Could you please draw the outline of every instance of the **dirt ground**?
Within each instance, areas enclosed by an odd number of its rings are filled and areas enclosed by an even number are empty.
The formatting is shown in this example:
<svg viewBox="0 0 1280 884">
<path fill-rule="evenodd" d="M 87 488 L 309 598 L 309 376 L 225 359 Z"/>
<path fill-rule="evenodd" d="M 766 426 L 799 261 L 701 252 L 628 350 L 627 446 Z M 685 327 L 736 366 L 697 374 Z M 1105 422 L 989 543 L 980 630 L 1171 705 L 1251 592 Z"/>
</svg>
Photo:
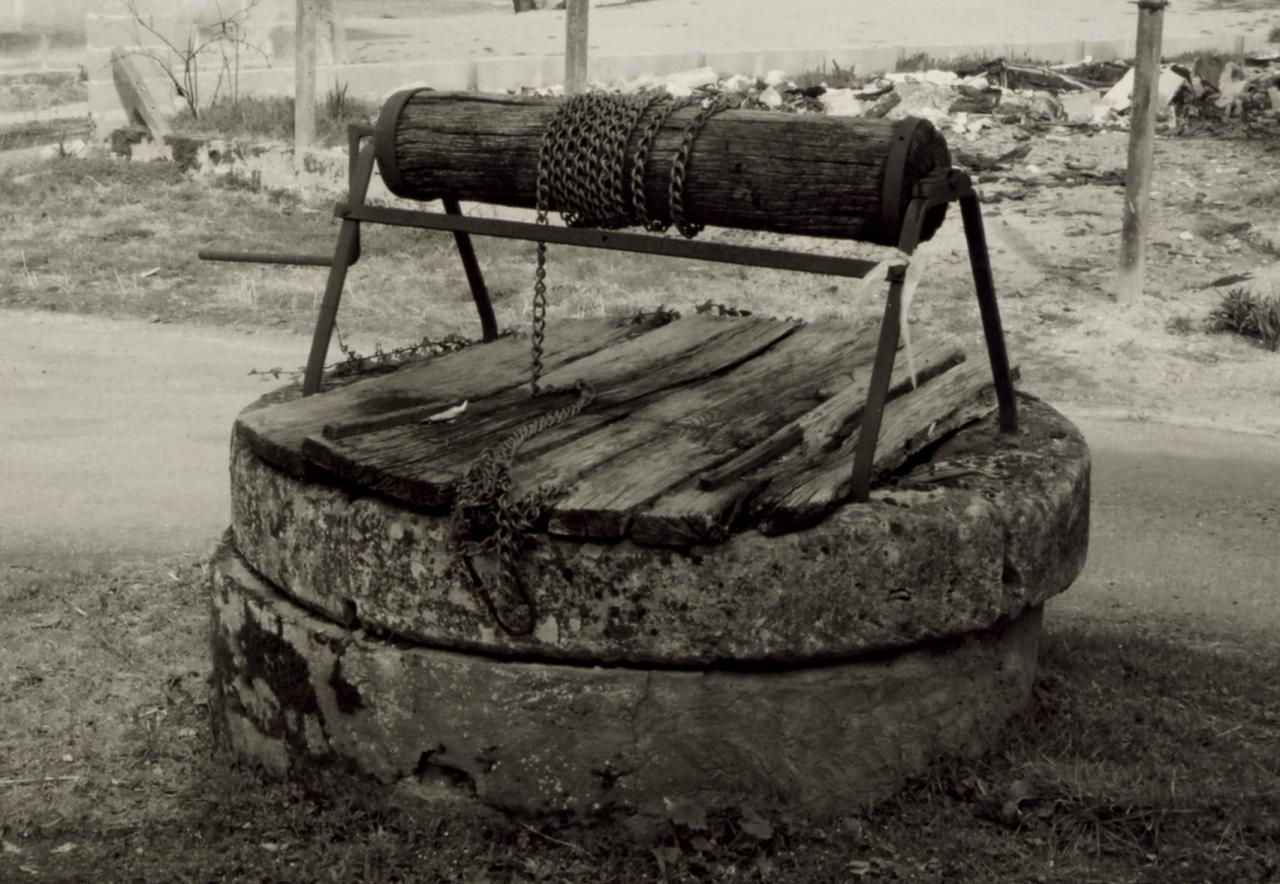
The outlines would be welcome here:
<svg viewBox="0 0 1280 884">
<path fill-rule="evenodd" d="M 1113 301 L 1126 133 L 1082 128 L 1003 126 L 952 147 L 993 158 L 1024 144 L 1032 151 L 1005 171 L 978 174 L 1006 332 L 1025 387 L 1060 407 L 1082 426 L 1095 454 L 1091 561 L 1073 589 L 1052 603 L 1036 710 L 1013 729 L 1008 750 L 915 782 L 900 802 L 750 851 L 669 837 L 657 851 L 450 813 L 418 819 L 353 792 L 271 785 L 209 750 L 203 560 L 226 521 L 226 437 L 234 412 L 302 363 L 322 277 L 319 271 L 201 264 L 192 254 L 199 245 L 326 252 L 332 244 L 331 194 L 270 193 L 231 179 L 212 186 L 162 166 L 63 159 L 0 171 L 0 500 L 0 681 L 0 880 L 758 880 L 1277 880 L 1280 718 L 1274 539 L 1280 504 L 1280 356 L 1242 338 L 1205 331 L 1207 313 L 1233 286 L 1280 294 L 1280 144 L 1257 137 L 1163 137 L 1158 141 L 1147 295 L 1129 307 Z M 779 316 L 874 316 L 879 302 L 826 279 L 553 250 L 551 332 L 558 317 L 721 302 Z M 466 289 L 447 239 L 400 231 L 372 231 L 352 277 L 340 324 L 361 352 L 475 329 Z M 923 250 L 931 269 L 913 304 L 913 328 L 960 331 L 978 359 L 977 315 L 955 219 Z M 478 243 L 502 326 L 527 325 L 532 255 L 522 244 Z M 1198 13 L 1206 29 L 1260 27 L 1265 4 L 1219 3 Z M 858 245 L 708 231 L 715 238 L 884 257 Z M 668 16 L 675 0 L 652 0 L 597 15 L 602 51 L 609 51 L 609 16 Z M 798 45 L 806 27 L 837 45 L 828 10 L 770 45 Z M 1094 3 L 1054 6 L 1053 28 L 1065 35 Z M 457 0 L 437 39 L 465 26 L 479 0 Z M 738 24 L 717 1 L 680 7 L 710 13 L 728 36 Z M 564 27 L 557 13 L 539 13 L 549 30 Z"/>
<path fill-rule="evenodd" d="M 1024 45 L 1043 42 L 1133 38 L 1133 7 L 1110 0 L 1079 0 L 1070 4 L 1049 0 L 971 0 L 960 6 L 935 0 L 902 0 L 893 4 L 839 0 L 806 0 L 802 3 L 780 3 L 775 0 L 636 0 L 593 8 L 590 18 L 590 51 L 604 55 L 722 51 L 797 50 L 889 46 Z M 339 8 L 352 27 L 348 46 L 351 62 L 558 54 L 563 51 L 564 13 L 553 9 L 512 16 L 510 2 L 475 0 L 470 6 L 454 1 L 445 5 L 453 14 L 431 21 L 378 21 L 383 16 L 407 17 L 422 15 L 412 7 L 389 0 L 351 0 Z M 1277 23 L 1274 4 L 1261 0 L 1190 0 L 1172 7 L 1166 16 L 1165 34 L 1169 38 L 1262 33 Z"/>
</svg>

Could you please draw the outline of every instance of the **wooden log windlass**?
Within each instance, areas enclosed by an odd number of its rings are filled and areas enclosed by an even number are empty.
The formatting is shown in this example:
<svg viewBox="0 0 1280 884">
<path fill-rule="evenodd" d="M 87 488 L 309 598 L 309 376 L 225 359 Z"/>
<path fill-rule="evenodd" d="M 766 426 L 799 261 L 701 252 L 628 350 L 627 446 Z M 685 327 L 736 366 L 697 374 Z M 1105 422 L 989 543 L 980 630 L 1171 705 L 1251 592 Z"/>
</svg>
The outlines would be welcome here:
<svg viewBox="0 0 1280 884">
<path fill-rule="evenodd" d="M 898 245 L 909 204 L 922 180 L 950 168 L 950 156 L 945 139 L 928 120 L 895 121 L 729 109 L 706 121 L 689 161 L 685 186 L 685 213 L 694 224 L 868 241 L 883 245 Z M 398 196 L 423 201 L 448 198 L 526 208 L 536 206 L 539 152 L 544 134 L 563 102 L 554 98 L 439 92 L 419 88 L 396 93 L 384 104 L 373 135 L 378 168 L 387 187 Z M 672 165 L 685 132 L 699 110 L 695 104 L 672 111 L 657 129 L 644 171 L 644 197 L 652 218 L 669 221 L 668 188 Z M 622 177 L 629 183 L 641 134 L 665 109 L 658 105 L 648 109 L 630 136 Z M 920 230 L 920 241 L 930 239 L 945 217 L 946 203 L 931 207 Z"/>
<path fill-rule="evenodd" d="M 543 147 L 568 132 L 574 146 L 610 158 L 591 173 L 580 154 L 560 155 L 553 172 L 597 193 L 608 191 L 622 204 L 635 203 L 660 226 L 673 221 L 688 237 L 705 225 L 860 239 L 897 247 L 903 263 L 889 268 L 884 316 L 867 384 L 849 491 L 835 496 L 867 501 L 877 462 L 876 445 L 891 389 L 901 319 L 906 263 L 918 244 L 933 235 L 950 203 L 959 201 L 1003 430 L 1017 429 L 1017 410 L 977 196 L 967 175 L 949 167 L 946 141 L 927 120 L 910 119 L 894 122 L 680 106 L 647 96 L 629 123 L 588 116 L 573 120 L 574 108 L 556 99 L 430 92 L 418 89 L 397 93 L 384 106 L 376 128 L 350 127 L 351 166 L 348 199 L 334 209 L 342 223 L 333 257 L 202 252 L 210 259 L 322 264 L 330 268 L 302 389 L 304 396 L 318 392 L 347 270 L 360 258 L 360 226 L 369 223 L 449 231 L 454 235 L 488 343 L 497 338 L 496 323 L 469 234 L 672 256 L 858 278 L 882 267 L 872 260 L 582 226 L 563 227 L 462 215 L 460 199 L 559 211 L 564 187 L 548 189 L 541 172 Z M 376 162 L 393 193 L 420 200 L 441 199 L 445 212 L 368 205 L 366 195 Z M 804 433 L 782 432 L 716 470 L 748 462 L 755 467 Z M 593 100 L 587 112 L 611 114 L 618 108 Z M 651 139 L 637 161 L 636 131 Z M 331 459 L 321 441 L 311 451 L 320 460 Z M 701 489 L 719 494 L 715 481 Z M 644 199 L 635 200 L 637 179 Z"/>
</svg>

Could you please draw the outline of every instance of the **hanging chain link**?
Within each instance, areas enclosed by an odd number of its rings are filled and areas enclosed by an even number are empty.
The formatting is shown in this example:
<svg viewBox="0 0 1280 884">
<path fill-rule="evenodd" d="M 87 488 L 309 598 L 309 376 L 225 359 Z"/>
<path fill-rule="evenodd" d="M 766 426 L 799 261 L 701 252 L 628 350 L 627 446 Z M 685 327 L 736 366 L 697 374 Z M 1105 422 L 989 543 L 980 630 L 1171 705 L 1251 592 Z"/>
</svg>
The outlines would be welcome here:
<svg viewBox="0 0 1280 884">
<path fill-rule="evenodd" d="M 536 224 L 547 225 L 553 205 L 568 226 L 614 228 L 637 224 L 658 233 L 674 222 L 682 235 L 693 238 L 702 228 L 684 216 L 684 190 L 688 163 L 696 138 L 711 117 L 734 104 L 718 96 L 703 106 L 685 131 L 672 167 L 668 190 L 670 222 L 650 217 L 644 187 L 650 153 L 659 131 L 674 112 L 697 103 L 693 100 L 673 101 L 664 92 L 648 91 L 629 96 L 589 93 L 574 96 L 563 103 L 544 132 L 539 150 L 536 189 Z M 526 635 L 535 627 L 536 611 L 533 598 L 521 580 L 516 563 L 529 535 L 539 527 L 549 503 L 567 490 L 559 483 L 546 483 L 521 497 L 516 495 L 512 473 L 516 455 L 525 441 L 577 417 L 593 400 L 596 392 L 581 378 L 568 388 L 542 387 L 547 300 L 546 287 L 546 242 L 537 242 L 530 355 L 530 388 L 532 397 L 577 393 L 577 399 L 523 425 L 495 446 L 483 450 L 458 483 L 451 518 L 451 531 L 456 551 L 466 565 L 489 612 L 502 629 L 514 636 Z M 487 583 L 475 570 L 473 558 L 490 553 L 497 559 L 496 580 Z M 627 170 L 628 147 L 639 127 L 640 133 Z M 657 110 L 641 129 L 640 122 L 656 106 Z"/>
<path fill-rule="evenodd" d="M 737 105 L 723 95 L 718 95 L 705 104 L 684 132 L 682 142 L 673 162 L 668 192 L 669 208 L 672 220 L 679 232 L 687 238 L 693 238 L 704 229 L 704 225 L 693 223 L 685 216 L 684 195 L 687 167 L 696 139 L 705 125 L 714 115 Z"/>
</svg>

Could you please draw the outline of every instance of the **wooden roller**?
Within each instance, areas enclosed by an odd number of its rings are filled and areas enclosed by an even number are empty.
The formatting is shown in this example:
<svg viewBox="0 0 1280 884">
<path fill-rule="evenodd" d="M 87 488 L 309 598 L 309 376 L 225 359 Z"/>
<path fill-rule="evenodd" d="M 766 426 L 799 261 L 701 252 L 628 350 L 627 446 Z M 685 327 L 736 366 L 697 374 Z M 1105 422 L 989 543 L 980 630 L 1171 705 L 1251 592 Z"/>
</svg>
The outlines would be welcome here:
<svg viewBox="0 0 1280 884">
<path fill-rule="evenodd" d="M 934 172 L 951 167 L 946 140 L 929 121 L 914 119 L 895 121 L 727 109 L 711 118 L 699 135 L 686 169 L 685 214 L 695 224 L 862 240 L 890 246 L 898 243 L 902 221 L 917 182 Z M 397 196 L 424 201 L 443 197 L 526 208 L 535 207 L 538 157 L 543 134 L 563 99 L 409 89 L 393 95 L 382 108 L 375 131 L 375 152 L 384 183 Z M 644 179 L 650 215 L 668 221 L 668 184 L 673 159 L 697 107 L 687 107 L 672 114 L 656 134 Z M 928 239 L 942 222 L 946 206 L 930 210 L 921 239 Z M 628 150 L 628 164 L 644 123 L 643 119 Z"/>
</svg>

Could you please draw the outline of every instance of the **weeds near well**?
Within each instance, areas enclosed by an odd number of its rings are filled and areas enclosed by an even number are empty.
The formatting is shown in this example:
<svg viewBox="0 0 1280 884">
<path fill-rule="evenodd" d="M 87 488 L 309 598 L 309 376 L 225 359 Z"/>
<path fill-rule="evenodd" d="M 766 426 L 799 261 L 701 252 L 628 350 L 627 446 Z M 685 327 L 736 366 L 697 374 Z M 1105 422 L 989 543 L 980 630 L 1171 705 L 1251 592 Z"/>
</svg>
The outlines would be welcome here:
<svg viewBox="0 0 1280 884">
<path fill-rule="evenodd" d="M 1223 296 L 1221 302 L 1209 312 L 1210 330 L 1232 332 L 1246 337 L 1259 339 L 1266 348 L 1274 352 L 1280 349 L 1280 298 L 1259 296 L 1242 288 L 1234 288 Z"/>
</svg>

